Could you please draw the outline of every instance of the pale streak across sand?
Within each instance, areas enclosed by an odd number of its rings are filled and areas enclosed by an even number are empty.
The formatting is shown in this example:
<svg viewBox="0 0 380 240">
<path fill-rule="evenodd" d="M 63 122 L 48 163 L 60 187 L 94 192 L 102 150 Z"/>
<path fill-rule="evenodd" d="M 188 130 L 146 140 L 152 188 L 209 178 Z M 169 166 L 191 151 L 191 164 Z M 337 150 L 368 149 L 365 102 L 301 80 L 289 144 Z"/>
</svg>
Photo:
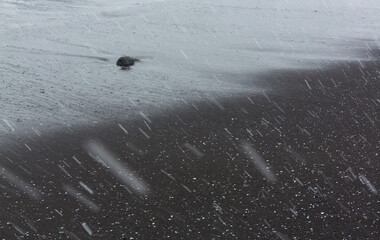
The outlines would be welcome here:
<svg viewBox="0 0 380 240">
<path fill-rule="evenodd" d="M 241 143 L 241 147 L 245 154 L 251 159 L 255 166 L 257 170 L 261 171 L 260 172 L 266 179 L 267 180 L 271 182 L 275 182 L 276 178 L 274 173 L 271 170 L 264 160 L 257 152 L 248 142 L 244 141 Z"/>
<path fill-rule="evenodd" d="M 113 175 L 121 181 L 126 187 L 130 187 L 137 193 L 142 195 L 144 194 L 148 194 L 149 188 L 147 184 L 141 179 L 131 170 L 124 165 L 114 154 L 101 143 L 95 140 L 88 140 L 84 145 L 85 149 L 92 158 L 102 164 L 104 167 L 109 168 Z"/>
<path fill-rule="evenodd" d="M 42 198 L 41 194 L 39 190 L 33 187 L 29 184 L 27 183 L 19 177 L 13 174 L 13 173 L 2 166 L 0 164 L 0 176 L 4 177 L 6 180 L 14 186 L 22 191 L 30 197 L 34 199 L 40 199 Z"/>
</svg>

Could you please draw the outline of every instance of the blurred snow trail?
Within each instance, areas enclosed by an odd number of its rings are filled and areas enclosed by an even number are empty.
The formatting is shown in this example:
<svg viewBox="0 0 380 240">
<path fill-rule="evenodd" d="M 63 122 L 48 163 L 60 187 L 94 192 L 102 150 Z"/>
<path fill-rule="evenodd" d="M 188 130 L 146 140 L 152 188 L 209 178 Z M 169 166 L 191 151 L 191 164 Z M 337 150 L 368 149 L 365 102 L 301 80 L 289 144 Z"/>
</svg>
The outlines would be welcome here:
<svg viewBox="0 0 380 240">
<path fill-rule="evenodd" d="M 119 159 L 109 150 L 101 143 L 95 140 L 88 140 L 84 145 L 85 149 L 92 158 L 100 163 L 105 167 L 110 169 L 114 176 L 117 178 L 127 186 L 131 187 L 137 193 L 143 195 L 148 194 L 149 190 L 148 184 L 141 179 L 131 170 L 121 163 Z"/>
<path fill-rule="evenodd" d="M 275 182 L 276 178 L 274 173 L 273 173 L 269 167 L 265 162 L 265 161 L 249 143 L 245 141 L 244 140 L 241 144 L 241 147 L 246 155 L 251 159 L 255 166 L 257 170 L 259 170 L 262 175 L 269 181 L 271 182 Z"/>
</svg>

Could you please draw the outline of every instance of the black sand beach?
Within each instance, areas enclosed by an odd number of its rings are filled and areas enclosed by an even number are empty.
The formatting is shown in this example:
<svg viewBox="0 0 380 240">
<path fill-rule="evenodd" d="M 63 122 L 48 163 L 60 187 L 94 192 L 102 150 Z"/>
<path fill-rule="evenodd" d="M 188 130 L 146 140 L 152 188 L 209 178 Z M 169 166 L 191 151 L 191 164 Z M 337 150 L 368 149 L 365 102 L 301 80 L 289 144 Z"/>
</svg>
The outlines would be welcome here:
<svg viewBox="0 0 380 240">
<path fill-rule="evenodd" d="M 255 83 L 273 89 L 263 94 L 226 99 L 206 99 L 185 104 L 180 108 L 163 110 L 161 115 L 149 116 L 142 115 L 140 120 L 110 123 L 106 126 L 81 128 L 49 135 L 36 135 L 21 139 L 0 149 L 0 156 L 2 160 L 0 184 L 0 236 L 5 239 L 113 239 L 376 239 L 379 235 L 379 206 L 378 181 L 380 137 L 379 125 L 376 121 L 376 110 L 380 105 L 380 62 L 376 60 L 364 62 L 355 61 L 335 63 L 323 69 L 273 72 L 260 76 L 261 81 Z M 142 178 L 121 175 L 117 172 L 131 171 Z M 120 157 L 119 165 L 114 162 L 115 157 Z"/>
</svg>

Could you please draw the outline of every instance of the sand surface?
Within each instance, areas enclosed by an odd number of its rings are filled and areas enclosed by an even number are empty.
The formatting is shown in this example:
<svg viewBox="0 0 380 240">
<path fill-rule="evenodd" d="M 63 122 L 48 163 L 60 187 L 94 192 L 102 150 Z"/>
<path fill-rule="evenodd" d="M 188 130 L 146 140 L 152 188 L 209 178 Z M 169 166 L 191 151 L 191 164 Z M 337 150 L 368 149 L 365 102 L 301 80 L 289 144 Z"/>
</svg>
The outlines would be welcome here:
<svg viewBox="0 0 380 240">
<path fill-rule="evenodd" d="M 141 111 L 147 114 L 168 105 L 181 104 L 184 99 L 197 99 L 199 95 L 213 97 L 255 93 L 263 90 L 256 86 L 241 84 L 247 80 L 239 77 L 274 69 L 305 68 L 320 66 L 337 60 L 368 59 L 357 53 L 371 45 L 378 45 L 380 24 L 380 7 L 377 0 L 357 1 L 352 0 L 316 1 L 265 1 L 236 0 L 208 1 L 203 0 L 187 1 L 156 1 L 152 0 L 136 1 L 53 1 L 43 0 L 19 1 L 1 1 L 0 8 L 2 19 L 0 26 L 0 101 L 0 137 L 9 134 L 18 137 L 34 131 L 50 131 L 95 122 L 102 123 L 117 119 L 130 119 Z M 115 66 L 116 60 L 123 54 L 141 58 L 142 62 L 128 72 L 122 71 Z"/>
<path fill-rule="evenodd" d="M 379 202 L 378 181 L 380 134 L 376 111 L 380 103 L 380 62 L 375 60 L 364 62 L 341 62 L 322 69 L 277 71 L 261 76 L 262 84 L 277 87 L 265 94 L 216 99 L 200 98 L 177 107 L 168 108 L 153 116 L 141 115 L 135 121 L 115 121 L 106 125 L 69 128 L 55 134 L 36 133 L 28 138 L 16 140 L 0 151 L 2 161 L 1 184 L 0 233 L 10 239 L 14 236 L 24 237 L 86 239 L 150 239 L 155 238 L 198 239 L 376 239 L 379 233 Z M 373 51 L 372 56 L 378 58 L 378 51 Z"/>
<path fill-rule="evenodd" d="M 379 158 L 380 52 L 379 48 L 380 8 L 378 1 L 300 1 L 201 0 L 187 1 L 55 1 L 47 0 L 25 1 L 0 1 L 0 184 L 0 238 L 11 239 L 334 239 L 377 239 L 380 213 L 378 180 Z M 124 54 L 142 59 L 129 71 L 123 71 L 115 66 L 116 60 Z"/>
</svg>

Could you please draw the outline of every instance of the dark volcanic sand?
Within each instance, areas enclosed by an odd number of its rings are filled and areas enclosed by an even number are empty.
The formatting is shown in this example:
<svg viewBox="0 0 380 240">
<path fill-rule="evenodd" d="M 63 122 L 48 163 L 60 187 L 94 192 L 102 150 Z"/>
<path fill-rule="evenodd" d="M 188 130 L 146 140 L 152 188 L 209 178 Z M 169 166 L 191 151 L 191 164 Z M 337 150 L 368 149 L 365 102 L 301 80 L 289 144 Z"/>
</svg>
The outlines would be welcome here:
<svg viewBox="0 0 380 240">
<path fill-rule="evenodd" d="M 164 238 L 183 239 L 379 239 L 379 212 L 378 181 L 380 134 L 375 119 L 375 108 L 379 106 L 380 80 L 380 61 L 364 62 L 339 63 L 320 70 L 274 72 L 262 77 L 263 82 L 276 90 L 263 95 L 229 99 L 207 100 L 185 104 L 181 109 L 163 111 L 160 116 L 143 117 L 138 121 L 121 123 L 128 135 L 115 123 L 97 128 L 91 127 L 44 136 L 22 139 L 0 152 L 2 168 L 0 206 L 0 236 L 6 239 L 15 239 L 17 235 L 25 239 L 67 239 L 160 239 Z M 149 185 L 149 193 L 141 196 L 97 161 L 89 157 L 84 147 L 90 138 L 101 142 Z M 253 147 L 271 169 L 258 171 L 258 156 L 248 157 L 244 150 Z M 92 190 L 86 191 L 83 183 Z"/>
</svg>

